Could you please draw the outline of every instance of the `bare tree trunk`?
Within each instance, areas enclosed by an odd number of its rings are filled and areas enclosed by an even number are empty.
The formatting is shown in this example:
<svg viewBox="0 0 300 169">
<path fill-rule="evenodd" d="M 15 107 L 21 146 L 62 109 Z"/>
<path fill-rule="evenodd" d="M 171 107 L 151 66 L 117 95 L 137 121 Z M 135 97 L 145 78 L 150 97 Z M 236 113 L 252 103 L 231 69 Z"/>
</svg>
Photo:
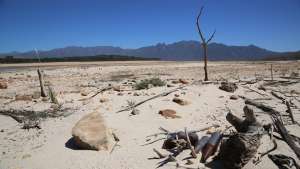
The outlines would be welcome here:
<svg viewBox="0 0 300 169">
<path fill-rule="evenodd" d="M 203 44 L 204 54 L 204 68 L 205 76 L 204 81 L 208 81 L 208 77 L 207 66 L 207 44 Z"/>
<path fill-rule="evenodd" d="M 207 63 L 207 46 L 214 36 L 214 35 L 216 31 L 216 30 L 214 31 L 208 40 L 207 41 L 201 31 L 200 24 L 199 20 L 202 13 L 204 7 L 202 7 L 197 17 L 196 22 L 197 27 L 198 31 L 199 34 L 202 42 L 202 46 L 204 51 L 204 66 L 205 76 L 204 81 L 208 81 Z"/>
<path fill-rule="evenodd" d="M 41 91 L 41 95 L 42 97 L 46 97 L 47 96 L 45 90 L 43 78 L 43 75 L 39 68 L 38 67 L 37 71 L 39 79 Z"/>
</svg>

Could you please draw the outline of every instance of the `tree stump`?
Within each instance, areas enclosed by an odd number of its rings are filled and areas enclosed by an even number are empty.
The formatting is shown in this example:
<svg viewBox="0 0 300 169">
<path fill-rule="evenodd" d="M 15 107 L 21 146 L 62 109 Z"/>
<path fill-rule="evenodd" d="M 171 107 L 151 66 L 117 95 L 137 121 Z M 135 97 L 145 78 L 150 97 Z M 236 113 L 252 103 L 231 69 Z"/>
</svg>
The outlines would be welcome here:
<svg viewBox="0 0 300 169">
<path fill-rule="evenodd" d="M 243 120 L 230 113 L 227 114 L 226 119 L 236 128 L 237 132 L 229 137 L 229 139 L 223 142 L 220 147 L 220 151 L 218 155 L 217 159 L 222 160 L 221 161 L 226 169 L 240 169 L 249 162 L 250 159 L 255 156 L 256 152 L 260 145 L 260 140 L 262 135 L 263 127 L 260 123 L 257 122 L 252 108 L 248 106 L 244 106 L 244 113 L 246 117 L 245 120 Z"/>
</svg>

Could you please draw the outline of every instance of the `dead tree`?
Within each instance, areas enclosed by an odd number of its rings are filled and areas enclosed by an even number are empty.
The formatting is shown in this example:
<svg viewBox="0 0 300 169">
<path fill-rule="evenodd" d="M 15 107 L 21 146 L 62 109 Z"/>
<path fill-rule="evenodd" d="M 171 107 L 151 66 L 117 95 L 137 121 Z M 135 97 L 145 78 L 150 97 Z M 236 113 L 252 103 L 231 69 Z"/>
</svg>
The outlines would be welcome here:
<svg viewBox="0 0 300 169">
<path fill-rule="evenodd" d="M 201 31 L 200 26 L 199 20 L 202 13 L 204 7 L 202 7 L 197 17 L 196 23 L 198 31 L 199 34 L 202 42 L 202 44 L 204 55 L 204 66 L 205 76 L 204 81 L 208 81 L 207 63 L 207 46 L 210 41 L 211 41 L 215 34 L 216 30 L 213 33 L 208 40 L 206 40 Z"/>
</svg>

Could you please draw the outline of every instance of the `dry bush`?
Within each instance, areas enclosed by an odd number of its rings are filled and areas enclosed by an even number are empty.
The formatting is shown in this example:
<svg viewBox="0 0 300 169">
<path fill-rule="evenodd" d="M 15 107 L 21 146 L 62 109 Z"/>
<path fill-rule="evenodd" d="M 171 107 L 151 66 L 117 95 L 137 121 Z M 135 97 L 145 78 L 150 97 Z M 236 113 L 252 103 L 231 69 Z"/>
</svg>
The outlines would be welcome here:
<svg viewBox="0 0 300 169">
<path fill-rule="evenodd" d="M 141 80 L 140 82 L 136 83 L 135 88 L 137 90 L 147 89 L 151 87 L 149 86 L 154 86 L 154 87 L 158 86 L 162 86 L 166 85 L 166 82 L 165 82 L 159 78 L 153 78 L 149 79 Z"/>
</svg>

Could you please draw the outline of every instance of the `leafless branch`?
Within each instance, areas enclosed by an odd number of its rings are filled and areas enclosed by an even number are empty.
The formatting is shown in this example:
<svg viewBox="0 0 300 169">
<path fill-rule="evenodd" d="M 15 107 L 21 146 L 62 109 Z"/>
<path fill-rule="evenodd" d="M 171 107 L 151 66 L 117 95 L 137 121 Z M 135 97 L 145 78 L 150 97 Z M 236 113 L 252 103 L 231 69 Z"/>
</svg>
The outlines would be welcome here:
<svg viewBox="0 0 300 169">
<path fill-rule="evenodd" d="M 203 6 L 202 6 L 199 13 L 197 17 L 196 24 L 197 24 L 198 32 L 204 44 L 206 41 L 201 31 L 200 26 L 200 21 L 199 23 L 200 17 L 204 8 Z"/>
<path fill-rule="evenodd" d="M 206 43 L 209 43 L 213 38 L 216 32 L 216 31 L 215 29 L 213 33 L 207 41 Z"/>
</svg>

